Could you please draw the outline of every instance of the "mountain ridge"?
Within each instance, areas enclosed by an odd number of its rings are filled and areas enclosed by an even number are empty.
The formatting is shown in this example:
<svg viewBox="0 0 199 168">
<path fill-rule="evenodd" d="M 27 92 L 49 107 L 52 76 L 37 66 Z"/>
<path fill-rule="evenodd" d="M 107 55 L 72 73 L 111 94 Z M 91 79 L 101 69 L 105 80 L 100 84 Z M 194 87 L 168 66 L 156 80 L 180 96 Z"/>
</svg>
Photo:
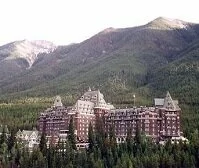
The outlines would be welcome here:
<svg viewBox="0 0 199 168">
<path fill-rule="evenodd" d="M 14 75 L 18 72 L 21 72 L 27 69 L 31 68 L 34 63 L 38 58 L 40 53 L 49 53 L 55 50 L 57 48 L 56 47 L 53 43 L 46 41 L 42 40 L 38 41 L 34 41 L 22 40 L 20 41 L 16 41 L 0 46 L 0 65 L 2 68 L 1 67 L 0 79 L 4 78 L 5 77 L 4 74 L 7 70 L 9 72 L 8 75 L 10 76 Z"/>
<path fill-rule="evenodd" d="M 162 29 L 164 25 L 166 25 L 170 27 L 171 28 L 181 28 L 179 29 L 185 28 L 185 29 L 191 25 L 193 25 L 196 23 L 186 22 L 178 19 L 174 19 L 163 17 L 159 17 L 155 19 L 147 24 L 148 25 L 153 26 L 151 27 L 156 26 L 158 26 L 156 25 L 161 26 L 162 24 Z"/>
<path fill-rule="evenodd" d="M 105 94 L 114 95 L 121 92 L 123 93 L 130 92 L 124 99 L 128 99 L 128 97 L 133 92 L 142 92 L 143 96 L 148 94 L 147 88 L 143 93 L 142 88 L 147 86 L 148 82 L 151 82 L 148 79 L 154 71 L 175 61 L 184 56 L 179 54 L 193 42 L 199 40 L 199 29 L 197 24 L 175 20 L 168 30 L 169 23 L 173 21 L 163 18 L 158 18 L 153 21 L 141 26 L 117 29 L 113 28 L 108 28 L 102 31 L 88 39 L 80 43 L 74 44 L 67 46 L 59 46 L 51 52 L 46 54 L 40 54 L 39 58 L 34 62 L 30 68 L 23 71 L 10 77 L 4 76 L 0 81 L 0 93 L 4 96 L 8 95 L 13 96 L 32 96 L 53 95 L 62 93 L 74 93 L 86 88 L 91 85 L 104 91 L 109 87 L 111 89 Z M 182 23 L 189 26 L 185 28 L 180 26 Z M 157 29 L 151 29 L 152 26 L 161 26 Z M 176 28 L 176 22 L 180 24 Z M 166 23 L 168 29 L 164 29 Z M 116 101 L 118 101 L 118 97 L 116 96 Z M 162 24 L 163 22 L 162 29 L 160 29 Z"/>
</svg>

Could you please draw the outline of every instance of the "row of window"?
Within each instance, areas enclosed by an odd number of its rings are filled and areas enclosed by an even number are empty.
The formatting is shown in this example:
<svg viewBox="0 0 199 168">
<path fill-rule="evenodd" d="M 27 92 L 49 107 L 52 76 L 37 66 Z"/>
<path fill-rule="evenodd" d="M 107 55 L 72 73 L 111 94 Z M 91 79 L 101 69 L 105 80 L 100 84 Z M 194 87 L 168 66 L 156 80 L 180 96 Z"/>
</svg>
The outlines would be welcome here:
<svg viewBox="0 0 199 168">
<path fill-rule="evenodd" d="M 84 130 L 88 131 L 88 128 L 81 128 L 81 126 L 79 130 L 82 131 L 80 130 L 84 131 Z"/>
<path fill-rule="evenodd" d="M 86 132 L 79 132 L 79 135 L 88 135 L 88 132 L 84 133 Z"/>
</svg>

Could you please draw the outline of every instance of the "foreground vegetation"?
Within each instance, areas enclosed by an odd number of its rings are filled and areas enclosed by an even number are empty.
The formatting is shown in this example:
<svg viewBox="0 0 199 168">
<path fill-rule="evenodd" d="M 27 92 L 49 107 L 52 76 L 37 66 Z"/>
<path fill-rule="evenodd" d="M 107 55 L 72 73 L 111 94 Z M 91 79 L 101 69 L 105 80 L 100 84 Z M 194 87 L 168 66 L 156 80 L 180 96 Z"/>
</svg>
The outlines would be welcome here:
<svg viewBox="0 0 199 168">
<path fill-rule="evenodd" d="M 21 145 L 17 144 L 13 133 L 7 140 L 5 134 L 2 134 L 0 138 L 0 167 L 1 167 L 42 168 L 48 167 L 49 168 L 65 168 L 63 167 L 72 168 L 183 168 L 190 168 L 199 167 L 199 133 L 196 131 L 190 135 L 190 143 L 181 143 L 183 142 L 172 144 L 169 140 L 164 146 L 158 144 L 152 143 L 151 140 L 143 135 L 137 129 L 136 135 L 134 138 L 130 136 L 130 129 L 127 138 L 127 142 L 122 144 L 117 145 L 115 139 L 114 133 L 111 129 L 108 137 L 102 128 L 103 127 L 96 126 L 97 131 L 95 135 L 93 132 L 91 124 L 89 127 L 89 145 L 88 149 L 78 151 L 74 145 L 73 132 L 71 132 L 68 141 L 64 142 L 58 142 L 57 146 L 50 144 L 48 149 L 45 143 L 46 139 L 43 133 L 39 146 L 39 148 L 30 153 L 24 148 Z M 71 127 L 70 131 L 75 131 Z"/>
<path fill-rule="evenodd" d="M 93 133 L 91 125 L 89 129 L 89 140 L 90 144 L 89 149 L 80 151 L 76 150 L 71 140 L 63 143 L 59 142 L 58 146 L 51 144 L 47 150 L 45 137 L 40 143 L 40 148 L 35 150 L 31 153 L 18 144 L 17 144 L 14 136 L 18 129 L 31 129 L 36 126 L 37 119 L 41 111 L 51 106 L 54 98 L 28 98 L 26 99 L 16 100 L 5 103 L 1 103 L 0 108 L 0 121 L 2 125 L 7 125 L 11 133 L 11 137 L 7 139 L 2 135 L 0 139 L 0 155 L 1 167 L 33 167 L 37 168 L 44 167 L 66 167 L 101 168 L 112 167 L 117 168 L 119 167 L 124 168 L 128 167 L 137 168 L 143 167 L 152 168 L 156 167 L 165 168 L 170 167 L 174 168 L 187 167 L 199 167 L 199 132 L 198 134 L 199 125 L 198 121 L 199 115 L 197 105 L 191 106 L 184 103 L 179 105 L 182 109 L 181 121 L 183 130 L 186 137 L 190 140 L 190 144 L 184 144 L 181 142 L 178 144 L 172 144 L 169 142 L 164 146 L 152 143 L 150 139 L 148 139 L 144 136 L 137 133 L 135 138 L 129 137 L 126 143 L 117 145 L 115 141 L 114 132 L 110 132 L 108 137 L 103 131 L 100 126 L 96 134 Z M 124 105 L 130 106 L 134 101 L 128 98 L 126 102 L 123 96 L 122 99 L 116 99 L 115 103 L 120 103 Z M 67 96 L 63 98 L 64 105 L 72 105 L 76 98 L 71 96 Z M 141 104 L 144 102 L 136 102 Z M 149 101 L 145 100 L 150 104 Z"/>
<path fill-rule="evenodd" d="M 19 128 L 20 129 L 23 130 L 23 129 L 30 130 L 34 127 L 36 127 L 36 122 L 41 110 L 43 110 L 49 106 L 49 104 L 41 103 L 29 103 L 25 104 L 19 103 L 10 103 L 8 104 L 1 104 L 0 107 L 0 121 L 1 125 L 7 125 L 9 130 L 12 131 L 17 132 Z"/>
<path fill-rule="evenodd" d="M 87 89 L 89 85 L 101 90 L 104 94 L 106 100 L 120 107 L 129 107 L 133 105 L 133 94 L 136 94 L 136 105 L 151 105 L 153 97 L 164 97 L 167 90 L 169 90 L 173 98 L 179 100 L 180 107 L 182 108 L 181 123 L 182 128 L 185 135 L 190 140 L 190 144 L 178 144 L 161 146 L 153 144 L 148 140 L 143 140 L 133 139 L 124 144 L 117 146 L 114 141 L 114 138 L 110 139 L 105 136 L 100 140 L 96 138 L 101 136 L 95 134 L 95 145 L 87 151 L 77 152 L 72 147 L 70 143 L 60 144 L 58 147 L 52 146 L 44 151 L 42 147 L 30 154 L 14 142 L 14 135 L 11 139 L 7 140 L 2 135 L 0 145 L 1 167 L 13 166 L 28 167 L 140 167 L 199 167 L 198 161 L 199 145 L 198 133 L 199 127 L 199 43 L 198 39 L 199 35 L 199 29 L 197 24 L 189 29 L 173 29 L 166 31 L 159 29 L 148 29 L 141 27 L 139 32 L 136 28 L 128 29 L 108 34 L 101 33 L 85 42 L 75 45 L 60 47 L 48 56 L 42 56 L 34 64 L 32 68 L 15 76 L 11 76 L 5 73 L 2 67 L 2 74 L 5 75 L 0 82 L 0 125 L 7 125 L 13 136 L 19 129 L 31 129 L 36 126 L 37 119 L 40 112 L 52 105 L 53 99 L 48 97 L 61 94 L 64 99 L 64 105 L 73 105 L 78 97 Z M 148 26 L 163 28 L 161 19 L 147 25 Z M 63 149 L 62 152 L 57 152 L 59 148 Z M 99 41 L 102 37 L 103 41 Z M 13 67 L 7 70 L 12 70 Z"/>
<path fill-rule="evenodd" d="M 37 127 L 37 120 L 39 116 L 40 112 L 52 106 L 53 104 L 54 98 L 29 98 L 25 99 L 22 99 L 0 104 L 0 125 L 7 125 L 9 130 L 14 132 L 16 133 L 19 129 L 23 130 L 24 129 L 30 130 L 34 127 Z M 196 130 L 199 130 L 199 106 L 195 105 L 190 106 L 190 105 L 181 102 L 180 107 L 182 108 L 181 121 L 181 127 L 183 131 L 185 136 L 189 138 L 191 133 L 192 133 Z M 115 98 L 113 103 L 118 105 L 116 106 L 119 107 L 132 107 L 133 105 L 133 99 L 130 99 L 131 94 L 126 95 L 126 99 L 121 93 L 121 98 Z M 69 105 L 73 105 L 74 104 L 77 97 L 67 96 L 63 96 L 62 99 L 63 104 L 67 106 Z M 141 101 L 138 101 L 142 98 L 138 97 L 136 101 L 137 106 L 138 105 L 153 105 L 151 104 L 153 103 L 146 99 Z"/>
</svg>

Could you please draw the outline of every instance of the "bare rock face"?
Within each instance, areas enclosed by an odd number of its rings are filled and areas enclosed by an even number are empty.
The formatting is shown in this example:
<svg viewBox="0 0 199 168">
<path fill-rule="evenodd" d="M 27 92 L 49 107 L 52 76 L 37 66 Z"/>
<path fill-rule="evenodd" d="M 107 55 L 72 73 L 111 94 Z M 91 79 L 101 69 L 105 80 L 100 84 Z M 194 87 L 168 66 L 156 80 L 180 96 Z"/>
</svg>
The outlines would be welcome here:
<svg viewBox="0 0 199 168">
<path fill-rule="evenodd" d="M 22 61 L 19 62 L 21 63 L 16 64 L 20 67 L 23 67 L 30 68 L 37 59 L 38 58 L 38 54 L 45 53 L 49 53 L 55 50 L 56 48 L 56 47 L 53 43 L 46 41 L 32 41 L 25 40 L 21 41 L 17 41 L 12 43 L 10 43 L 1 47 L 0 48 L 0 61 L 5 63 L 6 62 L 11 62 L 20 60 L 24 60 Z M 24 63 L 25 65 L 22 64 L 23 61 Z"/>
<path fill-rule="evenodd" d="M 193 23 L 187 22 L 177 19 L 173 19 L 162 17 L 158 17 L 158 18 L 150 22 L 149 22 L 147 26 L 152 28 L 153 29 L 171 30 L 172 29 L 186 29 L 190 27 L 192 24 L 193 26 Z"/>
<path fill-rule="evenodd" d="M 70 88 L 80 88 L 91 85 L 103 88 L 112 88 L 113 92 L 123 89 L 125 91 L 129 88 L 133 89 L 139 87 L 145 86 L 151 79 L 151 75 L 155 75 L 159 69 L 164 67 L 175 61 L 182 58 L 187 48 L 194 49 L 198 47 L 194 45 L 199 40 L 199 24 L 190 23 L 175 19 L 171 19 L 160 17 L 144 25 L 135 27 L 123 28 L 108 28 L 102 31 L 88 39 L 80 43 L 66 46 L 56 46 L 50 42 L 44 41 L 28 41 L 26 40 L 13 42 L 0 47 L 0 95 L 13 93 L 25 95 L 31 93 L 31 95 L 61 93 L 73 90 Z"/>
<path fill-rule="evenodd" d="M 0 81 L 6 78 L 7 77 L 11 77 L 20 73 L 28 69 L 32 68 L 33 64 L 38 60 L 40 54 L 45 53 L 50 53 L 54 51 L 57 47 L 53 43 L 46 41 L 33 41 L 23 40 L 21 41 L 17 41 L 1 46 L 0 47 Z"/>
</svg>

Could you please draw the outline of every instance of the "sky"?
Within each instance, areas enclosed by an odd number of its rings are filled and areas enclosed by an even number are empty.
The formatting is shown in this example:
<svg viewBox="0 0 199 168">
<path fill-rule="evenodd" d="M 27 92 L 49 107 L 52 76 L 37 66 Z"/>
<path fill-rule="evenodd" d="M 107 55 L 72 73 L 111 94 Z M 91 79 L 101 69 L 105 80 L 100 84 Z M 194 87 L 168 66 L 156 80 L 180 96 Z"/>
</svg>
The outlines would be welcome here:
<svg viewBox="0 0 199 168">
<path fill-rule="evenodd" d="M 195 23 L 199 23 L 199 15 L 198 11 L 199 1 L 197 0 L 119 0 L 0 0 L 0 45 L 2 45 L 13 41 L 26 39 L 29 40 L 44 40 L 51 41 L 57 45 L 65 45 L 80 42 L 89 38 L 95 34 L 109 27 L 119 28 L 132 27 L 146 24 L 151 21 L 160 16 L 174 19 L 178 19 Z"/>
</svg>

